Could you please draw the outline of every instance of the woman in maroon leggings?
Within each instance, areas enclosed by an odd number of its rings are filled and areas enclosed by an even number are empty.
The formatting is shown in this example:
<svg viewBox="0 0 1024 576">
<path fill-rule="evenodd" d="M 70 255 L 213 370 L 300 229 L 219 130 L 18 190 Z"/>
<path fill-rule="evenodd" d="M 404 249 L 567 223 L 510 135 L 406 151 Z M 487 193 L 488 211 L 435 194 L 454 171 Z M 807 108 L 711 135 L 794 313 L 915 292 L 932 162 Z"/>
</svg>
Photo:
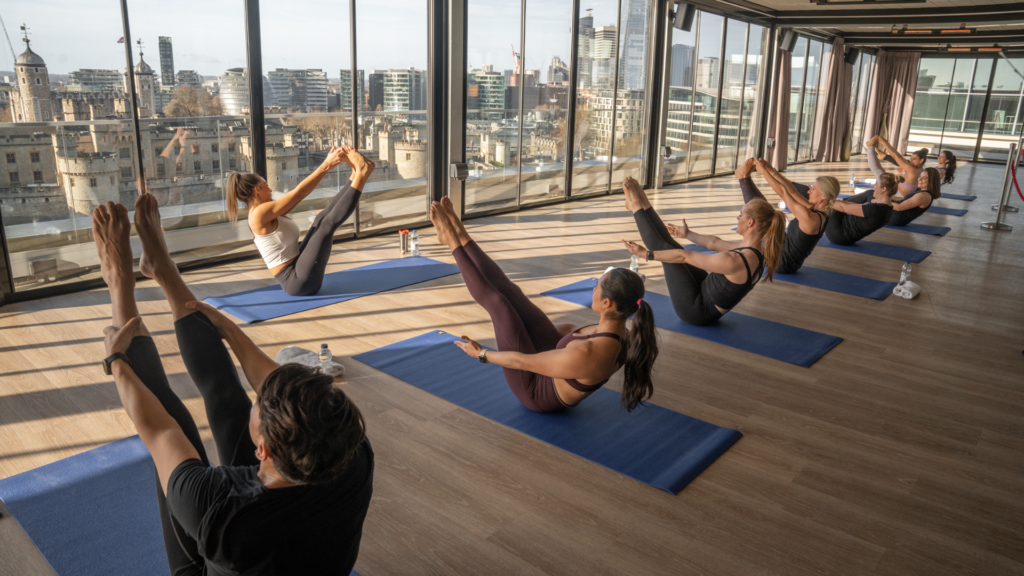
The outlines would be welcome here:
<svg viewBox="0 0 1024 576">
<path fill-rule="evenodd" d="M 625 368 L 622 402 L 627 411 L 635 408 L 654 393 L 650 374 L 658 352 L 652 309 L 644 300 L 644 284 L 638 274 L 616 267 L 601 277 L 594 291 L 592 309 L 600 315 L 600 323 L 588 326 L 555 325 L 503 272 L 470 237 L 453 209 L 449 198 L 444 198 L 441 203 L 433 202 L 430 212 L 440 242 L 450 248 L 472 297 L 489 313 L 495 328 L 498 351 L 485 350 L 476 342 L 465 336 L 454 344 L 481 362 L 497 364 L 503 368 L 509 387 L 523 405 L 536 412 L 557 412 L 576 405 L 606 383 L 617 370 Z M 627 321 L 631 316 L 633 325 L 628 328 Z"/>
</svg>

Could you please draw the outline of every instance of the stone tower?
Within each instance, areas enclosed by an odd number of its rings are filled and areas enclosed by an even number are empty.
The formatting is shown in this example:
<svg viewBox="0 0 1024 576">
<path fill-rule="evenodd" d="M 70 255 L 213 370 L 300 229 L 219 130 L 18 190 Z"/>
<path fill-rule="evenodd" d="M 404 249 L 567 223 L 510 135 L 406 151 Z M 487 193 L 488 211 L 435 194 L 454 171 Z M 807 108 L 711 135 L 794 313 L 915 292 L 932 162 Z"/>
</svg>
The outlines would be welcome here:
<svg viewBox="0 0 1024 576">
<path fill-rule="evenodd" d="M 12 117 L 15 122 L 37 122 L 54 121 L 53 103 L 50 94 L 50 87 L 46 65 L 42 58 L 31 50 L 28 38 L 25 37 L 26 51 L 16 58 L 16 74 L 18 86 L 18 91 L 12 93 Z"/>
<path fill-rule="evenodd" d="M 139 58 L 139 62 L 134 68 L 135 87 L 137 92 L 139 105 L 138 118 L 151 118 L 155 115 L 154 70 L 143 60 L 143 54 L 140 47 Z M 124 88 L 126 93 L 130 93 L 130 89 L 128 83 L 132 75 L 126 67 L 124 77 Z"/>
</svg>

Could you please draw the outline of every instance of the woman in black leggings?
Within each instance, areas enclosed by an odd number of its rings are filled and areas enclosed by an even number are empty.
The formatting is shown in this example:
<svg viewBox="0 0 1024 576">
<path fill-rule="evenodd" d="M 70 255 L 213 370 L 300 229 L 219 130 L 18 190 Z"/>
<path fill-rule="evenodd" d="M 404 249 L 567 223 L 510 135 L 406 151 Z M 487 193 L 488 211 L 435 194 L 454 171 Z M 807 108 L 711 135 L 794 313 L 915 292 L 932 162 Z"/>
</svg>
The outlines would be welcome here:
<svg viewBox="0 0 1024 576">
<path fill-rule="evenodd" d="M 447 198 L 433 203 L 429 212 L 440 242 L 450 248 L 471 295 L 490 314 L 499 351 L 486 350 L 465 335 L 455 343 L 470 356 L 502 367 L 509 387 L 518 400 L 528 409 L 541 413 L 556 412 L 575 406 L 606 383 L 619 368 L 625 369 L 621 404 L 630 411 L 653 394 L 651 371 L 658 352 L 652 309 L 643 300 L 644 290 L 643 279 L 631 271 L 619 268 L 604 273 L 594 290 L 592 309 L 600 315 L 599 323 L 587 326 L 555 325 L 503 272 L 471 238 Z M 632 326 L 627 329 L 627 319 L 632 317 Z"/>
<path fill-rule="evenodd" d="M 904 196 L 900 202 L 893 201 L 893 210 L 888 222 L 891 226 L 905 226 L 927 211 L 933 201 L 941 196 L 941 176 L 937 169 L 928 167 L 923 170 L 918 178 L 918 188 L 913 192 Z"/>
<path fill-rule="evenodd" d="M 272 274 L 287 294 L 294 296 L 309 296 L 317 293 L 321 288 L 332 247 L 334 233 L 351 215 L 357 207 L 363 189 L 376 165 L 348 146 L 333 147 L 322 164 L 293 190 L 274 200 L 271 189 L 263 178 L 256 174 L 231 173 L 226 184 L 227 208 L 232 223 L 237 219 L 238 201 L 244 202 L 248 210 L 248 223 L 256 244 Z M 350 182 L 338 192 L 314 219 L 303 240 L 299 242 L 299 225 L 286 216 L 314 190 L 326 174 L 343 162 L 350 164 L 352 171 Z"/>
<path fill-rule="evenodd" d="M 841 245 L 851 245 L 888 224 L 892 214 L 892 198 L 896 193 L 902 178 L 891 173 L 883 172 L 878 174 L 873 189 L 836 202 L 827 224 L 825 234 L 829 241 Z M 874 152 L 868 149 L 869 159 Z"/>
<path fill-rule="evenodd" d="M 838 180 L 830 176 L 819 176 L 810 187 L 791 182 L 762 159 L 749 159 L 736 170 L 745 203 L 757 198 L 765 200 L 764 196 L 757 188 L 749 175 L 754 168 L 762 175 L 795 216 L 788 225 L 780 259 L 776 272 L 784 274 L 794 274 L 799 270 L 825 232 L 827 219 L 837 198 L 840 187 Z"/>
<path fill-rule="evenodd" d="M 341 390 L 332 387 L 332 378 L 296 364 L 278 366 L 221 313 L 196 301 L 182 279 L 164 244 L 156 202 L 140 183 L 141 194 L 136 204 L 135 225 L 143 246 L 140 271 L 157 281 L 170 303 L 178 345 L 187 370 L 201 393 L 221 466 L 211 467 L 196 424 L 188 410 L 170 387 L 154 342 L 140 319 L 135 301 L 129 224 L 125 207 L 109 203 L 94 210 L 93 226 L 103 277 L 110 289 L 114 324 L 105 330 L 107 355 L 103 365 L 114 378 L 122 403 L 154 461 L 157 478 L 157 500 L 171 575 L 299 574 L 348 573 L 354 565 L 372 489 L 373 457 L 359 410 Z M 222 338 L 231 345 L 256 396 L 255 406 L 249 399 Z"/>
<path fill-rule="evenodd" d="M 746 203 L 737 218 L 737 232 L 744 238 L 739 242 L 728 242 L 714 236 L 708 236 L 689 231 L 684 219 L 682 227 L 666 226 L 657 214 L 637 181 L 627 177 L 622 186 L 626 196 L 626 208 L 632 212 L 645 247 L 637 243 L 623 241 L 629 251 L 636 256 L 663 262 L 665 277 L 676 314 L 682 321 L 699 326 L 714 324 L 749 293 L 767 270 L 766 280 L 771 280 L 780 259 L 785 235 L 786 219 L 783 213 L 774 209 L 764 199 L 754 199 Z M 710 254 L 685 250 L 672 236 L 689 240 L 716 253 Z"/>
</svg>

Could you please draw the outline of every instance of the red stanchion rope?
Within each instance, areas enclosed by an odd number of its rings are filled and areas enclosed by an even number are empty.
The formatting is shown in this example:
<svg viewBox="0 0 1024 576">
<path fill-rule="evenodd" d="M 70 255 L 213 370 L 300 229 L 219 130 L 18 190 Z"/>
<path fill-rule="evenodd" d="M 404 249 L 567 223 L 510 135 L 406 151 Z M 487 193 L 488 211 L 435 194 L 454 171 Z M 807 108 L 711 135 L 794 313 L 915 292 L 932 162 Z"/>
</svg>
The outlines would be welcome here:
<svg viewBox="0 0 1024 576">
<path fill-rule="evenodd" d="M 1017 180 L 1017 165 L 1015 164 L 1012 171 L 1013 182 L 1015 186 L 1019 196 L 1021 197 L 1022 201 L 1024 201 L 1024 193 L 1022 193 L 1021 188 Z"/>
</svg>

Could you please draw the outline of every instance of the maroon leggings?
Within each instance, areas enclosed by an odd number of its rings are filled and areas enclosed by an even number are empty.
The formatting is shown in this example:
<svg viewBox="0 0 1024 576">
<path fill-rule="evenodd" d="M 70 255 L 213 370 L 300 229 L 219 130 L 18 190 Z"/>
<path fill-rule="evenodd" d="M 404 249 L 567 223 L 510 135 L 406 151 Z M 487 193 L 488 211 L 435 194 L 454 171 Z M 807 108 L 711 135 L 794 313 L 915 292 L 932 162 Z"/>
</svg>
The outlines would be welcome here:
<svg viewBox="0 0 1024 576">
<path fill-rule="evenodd" d="M 464 246 L 454 249 L 453 255 L 472 296 L 489 314 L 494 327 L 498 350 L 533 354 L 555 349 L 561 337 L 553 323 L 504 273 L 498 265 L 484 253 L 474 240 Z M 561 411 L 566 407 L 555 393 L 553 378 L 526 371 L 503 368 L 508 386 L 519 401 L 530 410 L 543 413 Z"/>
</svg>

